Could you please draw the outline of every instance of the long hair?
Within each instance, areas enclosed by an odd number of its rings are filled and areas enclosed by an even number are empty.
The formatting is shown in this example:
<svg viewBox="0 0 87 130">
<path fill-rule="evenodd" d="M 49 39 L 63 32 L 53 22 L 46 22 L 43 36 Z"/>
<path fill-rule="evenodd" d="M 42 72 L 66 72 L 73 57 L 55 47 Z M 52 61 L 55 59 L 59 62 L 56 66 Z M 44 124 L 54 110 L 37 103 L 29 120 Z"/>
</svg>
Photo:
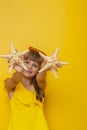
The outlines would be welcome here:
<svg viewBox="0 0 87 130">
<path fill-rule="evenodd" d="M 28 60 L 32 60 L 38 63 L 40 67 L 43 61 L 43 58 L 41 57 L 37 51 L 33 51 L 31 50 L 26 54 L 24 56 L 25 61 L 26 60 L 30 59 Z M 36 79 L 36 75 L 32 78 L 31 79 L 31 84 L 35 85 L 34 86 L 34 88 L 36 92 L 36 99 L 40 101 L 41 103 L 42 101 L 43 93 L 38 84 Z"/>
<path fill-rule="evenodd" d="M 36 92 L 36 99 L 40 101 L 41 103 L 42 101 L 42 97 L 43 99 L 44 94 L 40 88 L 37 82 L 36 77 L 35 75 L 31 80 L 31 84 L 35 85 L 34 86 L 34 88 Z"/>
</svg>

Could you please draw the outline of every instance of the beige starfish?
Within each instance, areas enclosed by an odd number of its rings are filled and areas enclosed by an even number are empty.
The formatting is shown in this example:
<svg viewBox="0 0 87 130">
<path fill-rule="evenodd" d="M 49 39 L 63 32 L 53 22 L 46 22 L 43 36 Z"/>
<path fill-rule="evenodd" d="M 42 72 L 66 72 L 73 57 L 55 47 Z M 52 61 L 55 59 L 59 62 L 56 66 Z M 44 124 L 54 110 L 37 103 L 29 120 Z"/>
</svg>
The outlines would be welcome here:
<svg viewBox="0 0 87 130">
<path fill-rule="evenodd" d="M 51 69 L 52 70 L 55 77 L 55 78 L 59 77 L 57 75 L 57 70 L 58 72 L 57 68 L 59 67 L 63 67 L 61 66 L 64 65 L 68 64 L 68 62 L 63 62 L 59 61 L 57 57 L 58 55 L 58 48 L 57 48 L 53 55 L 49 57 L 50 56 L 46 56 L 40 52 L 39 53 L 44 59 L 47 63 L 46 64 L 44 67 L 39 70 L 39 72 L 42 72 L 48 69 Z"/>
<path fill-rule="evenodd" d="M 6 55 L 0 55 L 1 59 L 2 58 L 8 59 L 10 65 L 10 69 L 9 72 L 12 72 L 13 67 L 17 64 L 24 68 L 26 71 L 27 69 L 27 68 L 24 64 L 23 60 L 22 59 L 24 54 L 25 54 L 29 51 L 27 50 L 25 51 L 20 53 L 15 49 L 13 43 L 11 42 L 10 44 L 11 50 L 10 54 Z"/>
</svg>

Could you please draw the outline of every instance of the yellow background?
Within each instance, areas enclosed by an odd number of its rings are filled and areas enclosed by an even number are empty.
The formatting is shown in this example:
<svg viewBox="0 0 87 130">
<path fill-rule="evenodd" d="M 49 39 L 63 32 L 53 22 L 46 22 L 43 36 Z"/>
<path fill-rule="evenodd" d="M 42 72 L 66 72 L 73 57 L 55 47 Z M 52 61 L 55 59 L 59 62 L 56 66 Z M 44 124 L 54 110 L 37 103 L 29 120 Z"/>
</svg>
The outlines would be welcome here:
<svg viewBox="0 0 87 130">
<path fill-rule="evenodd" d="M 63 61 L 69 61 L 69 64 L 60 69 L 58 73 L 58 79 L 55 79 L 52 72 L 48 72 L 47 81 L 47 87 L 45 93 L 45 113 L 48 125 L 51 130 L 87 130 L 87 58 L 86 54 L 87 50 L 87 40 L 86 36 L 87 32 L 87 4 L 86 0 L 43 0 L 45 1 L 37 0 L 2 0 L 0 3 L 0 54 L 8 54 L 10 50 L 9 42 L 13 41 L 16 49 L 21 52 L 28 48 L 28 46 L 32 46 L 41 49 L 47 53 L 47 55 L 51 55 L 55 51 L 58 46 L 59 50 L 59 54 L 58 57 Z M 12 74 L 7 73 L 9 70 L 8 65 L 6 60 L 0 58 L 0 130 L 6 130 L 7 124 L 8 124 L 9 110 L 8 99 L 6 94 L 3 90 L 3 80 Z"/>
</svg>

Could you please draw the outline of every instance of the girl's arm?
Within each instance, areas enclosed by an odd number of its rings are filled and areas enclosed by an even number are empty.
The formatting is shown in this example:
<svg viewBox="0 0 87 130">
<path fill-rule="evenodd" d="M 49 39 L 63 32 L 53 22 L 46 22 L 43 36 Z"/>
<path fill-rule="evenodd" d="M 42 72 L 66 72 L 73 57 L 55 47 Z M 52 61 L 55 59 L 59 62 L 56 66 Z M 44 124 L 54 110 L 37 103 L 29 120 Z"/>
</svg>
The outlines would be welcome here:
<svg viewBox="0 0 87 130">
<path fill-rule="evenodd" d="M 16 85 L 20 80 L 20 74 L 17 72 L 15 72 L 12 76 L 12 78 L 9 78 L 5 80 L 5 87 L 8 91 L 14 89 Z"/>
<path fill-rule="evenodd" d="M 46 70 L 37 74 L 36 79 L 38 84 L 40 88 L 44 91 L 44 90 L 46 87 L 46 78 L 47 72 L 49 69 Z M 46 63 L 46 61 L 44 61 L 41 66 L 41 69 Z"/>
<path fill-rule="evenodd" d="M 44 72 L 46 71 L 42 72 L 38 74 L 37 73 L 36 79 L 38 84 L 40 88 L 44 91 L 44 90 L 46 87 L 46 72 Z"/>
</svg>

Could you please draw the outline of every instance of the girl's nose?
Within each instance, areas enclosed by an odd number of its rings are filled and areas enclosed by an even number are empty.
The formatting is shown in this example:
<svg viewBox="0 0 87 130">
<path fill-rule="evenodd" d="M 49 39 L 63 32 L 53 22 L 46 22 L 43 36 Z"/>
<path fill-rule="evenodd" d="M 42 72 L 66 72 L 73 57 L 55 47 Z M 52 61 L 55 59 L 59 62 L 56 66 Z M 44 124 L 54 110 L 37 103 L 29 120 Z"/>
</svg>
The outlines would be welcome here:
<svg viewBox="0 0 87 130">
<path fill-rule="evenodd" d="M 32 65 L 29 64 L 28 67 L 30 70 L 32 67 Z"/>
</svg>

